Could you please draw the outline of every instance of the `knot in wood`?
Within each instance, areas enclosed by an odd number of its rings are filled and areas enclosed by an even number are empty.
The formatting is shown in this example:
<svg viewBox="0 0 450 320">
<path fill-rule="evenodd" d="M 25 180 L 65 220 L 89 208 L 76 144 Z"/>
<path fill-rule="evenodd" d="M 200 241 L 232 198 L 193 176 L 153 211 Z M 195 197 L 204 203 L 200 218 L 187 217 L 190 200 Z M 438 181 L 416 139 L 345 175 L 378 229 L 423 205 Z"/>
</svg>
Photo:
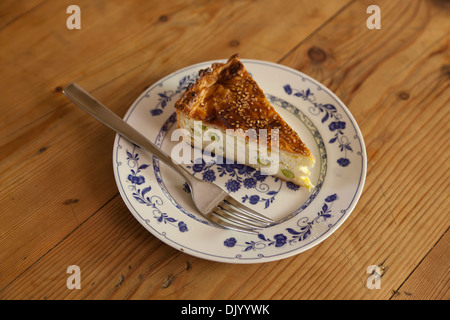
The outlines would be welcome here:
<svg viewBox="0 0 450 320">
<path fill-rule="evenodd" d="M 312 62 L 320 63 L 324 62 L 326 60 L 327 56 L 324 50 L 318 47 L 314 46 L 310 48 L 307 53 Z"/>
<path fill-rule="evenodd" d="M 157 19 L 161 22 L 167 22 L 169 19 L 170 18 L 166 15 L 162 15 Z"/>
<path fill-rule="evenodd" d="M 399 95 L 400 99 L 405 100 L 409 99 L 410 96 L 408 92 L 404 91 L 400 92 Z"/>
<path fill-rule="evenodd" d="M 231 47 L 238 47 L 240 44 L 241 43 L 237 40 L 231 40 L 229 44 Z"/>
</svg>

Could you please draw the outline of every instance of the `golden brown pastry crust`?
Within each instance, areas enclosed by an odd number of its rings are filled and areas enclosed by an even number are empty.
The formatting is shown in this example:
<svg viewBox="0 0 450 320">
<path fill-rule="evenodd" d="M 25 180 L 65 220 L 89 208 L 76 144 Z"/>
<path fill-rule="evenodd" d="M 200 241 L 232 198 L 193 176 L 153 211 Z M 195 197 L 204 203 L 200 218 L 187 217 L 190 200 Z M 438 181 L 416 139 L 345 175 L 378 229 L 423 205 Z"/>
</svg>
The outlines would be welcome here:
<svg viewBox="0 0 450 320">
<path fill-rule="evenodd" d="M 233 55 L 224 63 L 214 63 L 210 68 L 199 70 L 199 77 L 196 82 L 190 85 L 175 104 L 176 113 L 182 112 L 191 118 L 209 124 L 226 129 L 256 129 L 268 129 L 267 142 L 270 146 L 270 129 L 279 129 L 279 149 L 311 157 L 310 151 L 306 146 L 295 131 L 285 122 L 268 102 L 263 92 L 247 71 L 237 55 Z"/>
</svg>

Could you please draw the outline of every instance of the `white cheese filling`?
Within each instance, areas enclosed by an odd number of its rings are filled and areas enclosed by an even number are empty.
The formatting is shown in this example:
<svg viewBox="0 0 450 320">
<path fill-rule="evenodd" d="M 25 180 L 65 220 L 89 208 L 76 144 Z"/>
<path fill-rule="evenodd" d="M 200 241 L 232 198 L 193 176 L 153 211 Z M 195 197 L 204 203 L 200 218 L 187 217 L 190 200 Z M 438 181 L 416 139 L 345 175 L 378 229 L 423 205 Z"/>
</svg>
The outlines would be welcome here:
<svg viewBox="0 0 450 320">
<path fill-rule="evenodd" d="M 227 159 L 227 161 L 248 165 L 258 170 L 263 174 L 272 175 L 282 178 L 284 180 L 299 184 L 311 190 L 313 187 L 309 178 L 310 174 L 308 166 L 314 166 L 314 158 L 291 153 L 283 150 L 278 150 L 277 146 L 271 146 L 267 147 L 262 144 L 258 144 L 252 137 L 251 133 L 246 135 L 243 131 L 227 130 L 209 125 L 205 126 L 200 121 L 196 121 L 182 113 L 178 113 L 179 117 L 179 126 L 183 131 L 183 140 L 189 143 L 195 147 L 204 150 L 204 154 L 213 156 L 217 159 Z"/>
</svg>

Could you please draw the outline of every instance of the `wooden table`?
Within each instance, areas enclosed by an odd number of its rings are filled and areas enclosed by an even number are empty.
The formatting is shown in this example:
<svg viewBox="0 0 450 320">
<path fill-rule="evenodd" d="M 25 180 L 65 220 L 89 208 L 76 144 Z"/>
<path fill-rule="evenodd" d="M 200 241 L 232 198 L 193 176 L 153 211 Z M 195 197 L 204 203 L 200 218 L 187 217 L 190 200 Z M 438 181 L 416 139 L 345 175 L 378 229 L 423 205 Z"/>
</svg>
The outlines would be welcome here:
<svg viewBox="0 0 450 320">
<path fill-rule="evenodd" d="M 450 49 L 450 2 L 442 0 L 426 0 L 200 1 L 5 0 L 0 2 L 0 86 L 1 90 L 0 165 L 0 299 L 270 299 L 279 300 L 326 299 L 449 299 L 449 261 Z M 119 194 L 113 175 L 111 155 L 115 134 L 69 102 L 60 91 L 67 84 L 75 80 L 122 117 L 143 90 L 171 72 L 199 62 L 226 58 L 237 51 L 242 58 L 266 60 L 291 67 L 310 75 L 331 89 L 349 108 L 361 128 L 367 148 L 368 170 L 365 188 L 355 210 L 340 228 L 322 243 L 298 255 L 274 262 L 244 265 L 219 263 L 193 257 L 166 245 L 144 229 L 130 213 Z M 66 22 L 71 14 L 65 11 L 73 3 L 81 8 L 81 29 L 67 29 Z M 69 290 L 66 284 L 70 264 L 81 268 L 81 289 Z M 365 11 L 374 3 L 381 9 L 381 29 L 369 29 L 366 22 L 372 14 Z M 381 280 L 379 289 L 367 287 L 369 265 L 377 265 Z"/>
</svg>

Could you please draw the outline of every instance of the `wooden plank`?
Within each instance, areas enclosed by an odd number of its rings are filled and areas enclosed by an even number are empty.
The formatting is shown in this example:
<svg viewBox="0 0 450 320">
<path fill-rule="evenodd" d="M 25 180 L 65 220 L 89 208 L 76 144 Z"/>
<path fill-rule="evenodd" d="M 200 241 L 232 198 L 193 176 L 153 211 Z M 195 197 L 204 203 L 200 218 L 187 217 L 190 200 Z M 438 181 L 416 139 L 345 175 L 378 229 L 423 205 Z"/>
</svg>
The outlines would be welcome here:
<svg viewBox="0 0 450 320">
<path fill-rule="evenodd" d="M 450 272 L 448 260 L 448 253 L 450 249 L 450 236 L 447 229 L 447 231 L 438 242 L 414 270 L 410 277 L 393 293 L 392 300 L 450 300 L 449 283 L 449 274 Z"/>
<path fill-rule="evenodd" d="M 0 69 L 5 76 L 0 79 L 0 88 L 9 88 L 2 93 L 2 122 L 0 144 L 0 182 L 2 189 L 0 205 L 4 209 L 0 214 L 1 237 L 0 268 L 0 289 L 9 284 L 19 277 L 34 276 L 26 270 L 96 212 L 117 194 L 111 168 L 111 145 L 115 135 L 69 103 L 61 94 L 61 86 L 72 80 L 78 81 L 121 116 L 133 101 L 147 86 L 168 73 L 201 60 L 226 57 L 238 50 L 246 57 L 277 60 L 348 1 L 337 1 L 327 8 L 319 1 L 309 7 L 310 24 L 299 23 L 295 12 L 301 9 L 302 2 L 294 2 L 293 7 L 287 8 L 278 2 L 256 3 L 249 1 L 227 3 L 226 7 L 220 6 L 225 2 L 157 2 L 156 6 L 136 1 L 80 2 L 83 12 L 82 31 L 69 31 L 65 27 L 67 1 L 48 1 L 35 9 L 29 11 L 0 31 L 1 56 Z M 278 21 L 272 20 L 261 23 L 260 17 L 270 11 L 284 13 L 284 23 L 276 27 Z M 281 41 L 271 50 L 265 50 L 250 41 L 252 34 L 265 43 L 277 38 Z M 238 24 L 245 10 L 247 23 Z M 239 40 L 239 46 L 231 45 L 231 40 Z M 224 28 L 226 20 L 234 28 Z"/>
<path fill-rule="evenodd" d="M 21 186 L 29 187 L 17 193 L 23 202 L 14 204 L 14 210 L 2 215 L 2 222 L 12 219 L 24 219 L 7 227 L 12 236 L 25 236 L 26 245 L 2 260 L 2 267 L 18 265 L 16 272 L 4 268 L 1 273 L 10 279 L 0 292 L 0 298 L 71 299 L 142 298 L 149 299 L 389 299 L 393 292 L 414 292 L 420 297 L 446 298 L 445 283 L 432 292 L 417 291 L 425 282 L 416 282 L 426 271 L 435 281 L 449 276 L 435 269 L 449 264 L 447 260 L 416 266 L 446 249 L 441 239 L 435 247 L 438 251 L 430 250 L 448 228 L 448 218 L 441 210 L 448 207 L 448 184 L 448 149 L 448 90 L 450 79 L 447 67 L 449 63 L 445 49 L 449 43 L 448 13 L 433 2 L 380 1 L 383 16 L 382 33 L 365 29 L 365 10 L 370 2 L 358 1 L 350 5 L 300 44 L 281 62 L 311 74 L 331 87 L 346 103 L 362 127 L 368 149 L 369 169 L 364 193 L 354 213 L 330 238 L 307 252 L 285 260 L 259 265 L 228 265 L 190 257 L 167 246 L 146 232 L 129 214 L 119 196 L 112 192 L 111 198 L 93 199 L 91 195 L 97 190 L 112 190 L 112 186 L 97 189 L 91 178 L 107 172 L 110 161 L 98 147 L 107 136 L 107 129 L 100 129 L 94 122 L 80 116 L 72 109 L 42 120 L 50 123 L 36 141 L 30 139 L 23 154 L 5 158 L 24 161 L 19 167 L 3 172 L 2 182 L 7 181 L 6 195 L 2 201 L 15 196 Z M 146 84 L 142 72 L 150 63 L 127 72 L 97 90 L 98 96 L 110 98 L 114 109 L 124 111 L 129 92 L 140 93 L 137 88 L 124 93 L 120 88 Z M 46 186 L 53 182 L 60 195 L 58 199 L 27 199 L 27 191 L 49 175 L 55 165 L 56 178 L 47 179 Z M 65 173 L 61 163 L 85 163 L 86 155 L 73 159 L 78 150 L 89 150 L 88 158 L 99 156 L 98 164 L 83 170 L 82 178 Z M 36 202 L 44 218 L 38 222 L 45 224 L 33 235 L 37 240 L 18 230 L 29 223 L 29 233 L 37 226 L 37 215 L 17 216 L 16 212 Z M 67 290 L 65 269 L 72 264 L 79 264 L 82 271 L 82 290 Z M 24 154 L 55 138 L 56 143 L 39 154 L 45 157 L 29 169 Z M 379 265 L 382 274 L 380 290 L 366 288 L 368 265 Z M 76 135 L 72 132 L 65 134 L 66 125 L 83 128 L 90 134 L 82 134 L 72 146 L 67 139 Z M 82 181 L 86 187 L 86 196 L 75 202 L 72 192 L 81 186 L 71 186 Z M 29 172 L 36 167 L 44 171 L 41 175 L 28 179 Z M 70 208 L 83 223 L 76 224 L 69 220 Z M 430 166 L 426 153 L 440 154 Z M 31 253 L 26 263 L 19 261 L 25 251 Z M 18 248 L 12 241 L 7 246 L 2 243 L 2 248 Z M 68 228 L 56 234 L 49 234 L 62 227 Z M 310 48 L 319 48 L 326 53 L 324 61 L 319 50 Z M 96 205 L 98 209 L 94 214 L 89 209 Z M 59 212 L 67 200 L 65 213 Z M 92 202 L 83 209 L 79 208 L 87 201 Z M 58 150 L 73 150 L 63 155 Z M 105 185 L 107 180 L 102 178 L 98 184 Z M 80 226 L 71 232 L 69 226 Z"/>
<path fill-rule="evenodd" d="M 320 245 L 298 256 L 275 262 L 263 264 L 239 265 L 218 263 L 196 258 L 180 252 L 163 243 L 146 231 L 129 213 L 120 196 L 116 196 L 108 204 L 75 230 L 38 261 L 32 264 L 27 271 L 0 292 L 1 299 L 260 299 L 339 298 L 339 287 L 354 271 L 345 261 L 338 244 L 330 239 L 326 245 Z M 69 290 L 66 285 L 67 278 L 71 275 L 66 272 L 69 265 L 79 265 L 81 273 L 81 290 Z M 340 270 L 326 269 L 329 261 L 344 266 Z M 368 296 L 370 291 L 362 289 L 359 294 Z M 365 285 L 358 280 L 356 285 L 360 290 Z M 357 275 L 350 278 L 357 279 Z"/>
<path fill-rule="evenodd" d="M 354 234 L 351 229 L 344 232 L 339 230 L 322 244 L 295 257 L 269 264 L 242 266 L 217 263 L 191 257 L 174 250 L 147 233 L 134 219 L 127 210 L 118 195 L 113 200 L 60 242 L 48 253 L 40 252 L 43 256 L 10 284 L 0 293 L 0 297 L 7 299 L 24 298 L 45 299 L 159 299 L 333 299 L 353 298 L 358 299 L 372 299 L 374 292 L 365 288 L 365 282 L 368 276 L 365 271 L 356 270 L 347 255 L 348 248 L 342 244 L 343 233 Z M 82 272 L 82 290 L 68 290 L 65 284 L 68 275 L 64 272 L 70 264 L 80 265 Z M 85 198 L 80 198 L 79 202 L 71 205 L 76 216 L 80 216 Z M 368 175 L 368 185 L 375 183 L 373 174 Z M 381 260 L 373 254 L 377 252 L 375 246 L 371 256 Z"/>
<path fill-rule="evenodd" d="M 353 215 L 331 238 L 319 246 L 299 256 L 270 264 L 244 267 L 218 264 L 195 259 L 173 251 L 174 257 L 155 272 L 126 273 L 127 267 L 123 264 L 120 269 L 109 260 L 100 266 L 114 265 L 115 269 L 94 268 L 101 280 L 92 283 L 101 283 L 103 287 L 83 295 L 79 292 L 77 297 L 184 297 L 193 298 L 189 294 L 200 288 L 204 290 L 203 294 L 198 293 L 198 297 L 223 297 L 316 298 L 385 298 L 389 288 L 396 288 L 396 281 L 410 271 L 409 264 L 421 255 L 419 251 L 412 259 L 404 256 L 411 254 L 410 250 L 403 251 L 411 236 L 405 238 L 406 228 L 418 226 L 411 231 L 423 237 L 417 229 L 428 227 L 429 216 L 410 225 L 404 215 L 411 212 L 417 221 L 419 215 L 413 209 L 401 206 L 388 190 L 382 190 L 386 183 L 393 183 L 388 176 L 378 173 L 384 158 L 378 153 L 370 153 L 371 161 L 365 194 Z M 374 263 L 382 265 L 385 270 L 382 280 L 382 291 L 368 290 L 365 286 L 366 275 L 365 268 Z M 228 281 L 233 277 L 244 268 L 242 279 L 255 274 L 261 277 L 268 274 L 278 283 L 269 287 L 265 281 L 256 281 L 249 284 Z M 395 99 L 386 100 L 379 114 L 374 110 L 375 123 L 381 126 L 388 108 L 399 101 Z M 419 79 L 428 70 L 436 70 L 435 61 L 423 66 L 410 61 L 412 69 Z M 19 290 L 12 290 L 16 285 L 21 289 L 27 289 L 27 276 L 23 275 L 3 292 L 6 296 Z M 436 98 L 425 91 L 425 99 L 415 96 L 411 103 L 416 99 L 424 101 L 426 108 L 436 101 L 438 111 L 442 104 L 442 98 Z M 385 143 L 395 141 L 402 142 L 404 138 L 393 132 L 394 137 L 386 138 Z M 79 228 L 80 236 L 76 237 L 75 243 L 87 236 L 90 232 Z M 120 290 L 111 295 L 113 284 L 127 289 L 126 295 Z M 414 76 L 407 82 L 405 87 L 413 89 L 417 80 Z M 216 285 L 212 285 L 210 279 L 219 279 L 224 291 Z M 85 224 L 86 228 L 100 225 L 92 219 Z M 37 272 L 34 266 L 27 275 L 47 274 L 43 271 Z M 50 262 L 44 262 L 46 257 L 51 258 L 50 252 L 42 261 L 44 266 L 52 266 Z M 195 270 L 198 265 L 201 273 L 188 275 L 190 271 Z M 442 199 L 432 198 L 428 201 L 437 201 L 437 206 L 442 205 Z M 429 47 L 424 54 L 429 57 L 429 52 L 440 51 Z M 53 259 L 65 255 L 55 250 Z M 62 243 L 61 252 L 67 252 L 66 243 Z M 406 123 L 404 131 L 408 131 L 412 123 Z M 59 291 L 59 296 L 64 296 L 65 287 Z M 38 296 L 39 287 L 30 296 Z M 379 151 L 389 154 L 387 150 L 390 145 Z M 112 272 L 109 279 L 100 277 Z M 436 85 L 439 94 L 439 85 L 446 85 L 445 78 L 443 83 Z M 371 124 L 371 132 L 375 132 L 375 124 Z M 420 138 L 425 139 L 429 132 L 425 132 Z M 349 16 L 355 16 L 355 12 L 348 12 Z M 441 131 L 442 127 L 436 127 L 434 131 Z M 402 215 L 400 208 L 408 211 Z M 144 279 L 144 284 L 139 283 L 139 278 Z M 373 146 L 376 139 L 367 144 Z M 438 230 L 427 230 L 435 234 Z M 90 257 L 86 253 L 79 257 Z M 390 265 L 390 261 L 394 261 L 397 265 Z M 439 61 L 443 58 L 438 53 Z M 407 179 L 402 176 L 396 179 Z M 420 252 L 423 245 L 419 245 Z"/>
<path fill-rule="evenodd" d="M 40 117 L 54 111 L 65 102 L 52 94 L 70 81 L 81 82 L 92 91 L 128 71 L 140 68 L 148 86 L 163 76 L 180 68 L 201 61 L 226 58 L 237 51 L 245 57 L 276 61 L 287 51 L 310 33 L 349 0 L 339 0 L 326 7 L 319 1 L 305 7 L 305 1 L 293 2 L 290 6 L 276 1 L 257 3 L 250 1 L 229 2 L 223 1 L 172 1 L 144 2 L 135 0 L 124 3 L 119 1 L 95 2 L 86 0 L 77 2 L 83 13 L 81 30 L 67 30 L 65 23 L 67 18 L 66 9 L 73 2 L 52 0 L 44 3 L 35 9 L 28 12 L 0 31 L 0 45 L 1 51 L 0 70 L 5 76 L 0 79 L 0 88 L 8 88 L 2 96 L 3 125 L 0 129 L 0 137 L 10 140 L 9 135 Z M 282 25 L 272 18 L 272 12 L 277 12 L 284 17 Z M 142 90 L 141 85 L 131 83 L 122 90 Z M 297 13 L 301 10 L 308 18 L 308 23 L 299 22 Z"/>
<path fill-rule="evenodd" d="M 0 2 L 0 30 L 6 27 L 10 24 L 19 19 L 30 11 L 36 8 L 44 2 L 43 0 L 4 0 Z"/>
<path fill-rule="evenodd" d="M 448 72 L 449 62 L 447 52 L 449 41 L 449 10 L 443 10 L 439 2 L 409 1 L 379 1 L 383 19 L 381 30 L 368 30 L 364 25 L 365 20 L 351 19 L 351 16 L 364 18 L 364 13 L 371 1 L 358 1 L 303 43 L 281 62 L 313 76 L 331 88 L 347 105 L 361 126 L 368 151 L 368 164 L 369 180 L 356 211 L 337 233 L 348 261 L 361 275 L 369 265 L 380 265 L 384 271 L 380 290 L 373 290 L 373 297 L 387 299 L 400 285 L 448 227 L 448 217 L 437 212 L 448 206 L 448 191 L 449 172 L 448 168 L 449 150 L 448 128 L 449 114 L 448 110 L 450 78 Z M 430 154 L 440 155 L 431 159 Z"/>
</svg>

